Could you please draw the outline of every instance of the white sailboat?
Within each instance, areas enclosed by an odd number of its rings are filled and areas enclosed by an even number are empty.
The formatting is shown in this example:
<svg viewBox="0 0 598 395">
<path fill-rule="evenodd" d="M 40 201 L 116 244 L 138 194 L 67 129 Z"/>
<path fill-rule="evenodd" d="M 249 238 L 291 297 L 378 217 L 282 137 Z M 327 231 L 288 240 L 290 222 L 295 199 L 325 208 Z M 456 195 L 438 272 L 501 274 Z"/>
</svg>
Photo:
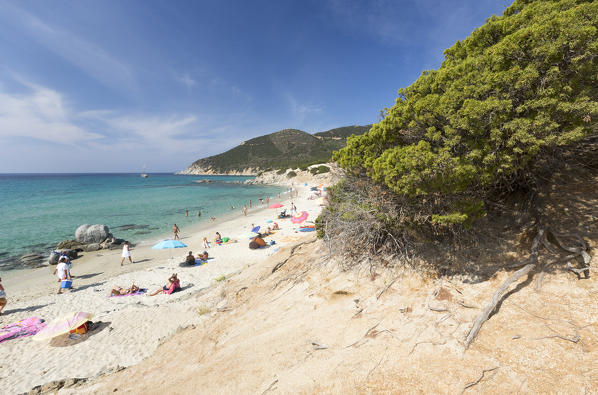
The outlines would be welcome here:
<svg viewBox="0 0 598 395">
<path fill-rule="evenodd" d="M 146 167 L 144 164 L 142 172 L 140 176 L 143 178 L 147 178 L 148 176 L 148 174 L 146 172 Z"/>
</svg>

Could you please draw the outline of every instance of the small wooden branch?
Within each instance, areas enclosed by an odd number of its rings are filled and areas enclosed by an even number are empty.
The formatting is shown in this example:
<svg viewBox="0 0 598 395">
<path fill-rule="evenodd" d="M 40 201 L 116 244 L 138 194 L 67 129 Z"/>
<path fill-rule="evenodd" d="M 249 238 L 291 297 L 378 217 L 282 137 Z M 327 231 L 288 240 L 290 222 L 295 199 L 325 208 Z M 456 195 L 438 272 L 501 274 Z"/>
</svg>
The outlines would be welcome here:
<svg viewBox="0 0 598 395">
<path fill-rule="evenodd" d="M 483 378 L 487 372 L 489 372 L 497 370 L 499 368 L 498 366 L 490 369 L 484 369 L 481 374 L 481 375 L 477 380 L 466 384 L 463 389 L 461 393 L 462 394 L 469 388 L 470 388 L 478 384 Z"/>
<path fill-rule="evenodd" d="M 431 344 L 436 346 L 438 345 L 442 345 L 446 344 L 446 340 L 444 341 L 439 343 L 431 341 L 424 341 L 415 343 L 408 355 L 411 355 L 414 351 L 417 346 L 421 344 Z"/>
<path fill-rule="evenodd" d="M 346 348 L 354 346 L 361 342 L 364 339 L 368 337 L 371 333 L 382 321 L 382 320 L 367 330 L 363 337 L 355 342 L 345 347 Z"/>
<path fill-rule="evenodd" d="M 491 313 L 495 310 L 497 305 L 505 292 L 511 284 L 529 273 L 536 267 L 538 259 L 538 252 L 539 244 L 544 235 L 545 229 L 541 227 L 533 241 L 531 250 L 530 261 L 527 265 L 517 271 L 507 279 L 495 293 L 492 298 L 490 303 L 483 309 L 479 317 L 475 320 L 473 325 L 465 340 L 465 349 L 467 349 L 476 337 L 483 324 L 488 318 Z"/>
<path fill-rule="evenodd" d="M 397 281 L 399 277 L 398 276 L 390 282 L 377 296 L 376 299 L 378 300 L 384 292 L 385 292 Z"/>
<path fill-rule="evenodd" d="M 266 393 L 272 389 L 278 381 L 278 379 L 275 380 L 271 383 L 267 389 L 262 392 L 262 395 Z"/>
</svg>

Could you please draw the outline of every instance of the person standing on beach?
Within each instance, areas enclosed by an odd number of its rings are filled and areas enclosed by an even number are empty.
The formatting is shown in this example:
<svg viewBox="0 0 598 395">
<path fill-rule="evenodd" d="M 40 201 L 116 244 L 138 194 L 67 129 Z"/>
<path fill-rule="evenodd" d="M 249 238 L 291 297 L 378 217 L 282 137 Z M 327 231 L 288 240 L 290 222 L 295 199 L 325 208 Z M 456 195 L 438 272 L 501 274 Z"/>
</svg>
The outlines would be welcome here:
<svg viewBox="0 0 598 395">
<path fill-rule="evenodd" d="M 62 293 L 61 288 L 62 290 L 61 285 L 62 281 L 67 280 L 71 280 L 71 278 L 65 258 L 60 258 L 58 263 L 54 270 L 53 274 L 57 275 L 59 283 L 58 294 Z"/>
<path fill-rule="evenodd" d="M 243 207 L 243 212 L 244 216 L 247 216 L 247 207 L 245 204 Z"/>
<path fill-rule="evenodd" d="M 1 283 L 1 277 L 0 280 L 0 315 L 2 315 L 2 311 L 4 307 L 5 307 L 7 303 L 6 294 L 4 289 Z"/>
<path fill-rule="evenodd" d="M 266 205 L 269 205 L 270 198 L 268 197 L 266 197 Z"/>
<path fill-rule="evenodd" d="M 198 219 L 201 215 L 201 213 L 199 209 L 197 213 Z"/>
<path fill-rule="evenodd" d="M 179 235 L 180 230 L 176 224 L 174 224 L 172 230 L 174 234 L 174 240 L 180 240 Z"/>
<path fill-rule="evenodd" d="M 129 243 L 128 241 L 124 241 L 126 242 L 124 243 L 121 256 L 122 256 L 121 262 L 121 266 L 123 266 L 123 264 L 126 258 L 128 258 L 131 264 L 132 263 L 133 263 L 130 252 L 130 248 Z"/>
<path fill-rule="evenodd" d="M 186 208 L 185 212 L 185 216 L 188 217 L 189 215 L 188 216 L 189 212 Z"/>
<path fill-rule="evenodd" d="M 252 202 L 250 198 L 249 203 L 249 208 L 252 208 Z"/>
</svg>

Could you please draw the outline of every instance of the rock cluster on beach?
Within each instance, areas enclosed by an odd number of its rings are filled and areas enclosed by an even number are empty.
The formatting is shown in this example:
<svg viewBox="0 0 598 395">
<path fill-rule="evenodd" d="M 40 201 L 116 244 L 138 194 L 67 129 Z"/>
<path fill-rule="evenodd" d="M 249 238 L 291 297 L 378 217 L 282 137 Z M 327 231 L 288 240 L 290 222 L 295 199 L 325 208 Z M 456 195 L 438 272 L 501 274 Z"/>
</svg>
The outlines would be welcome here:
<svg viewBox="0 0 598 395">
<path fill-rule="evenodd" d="M 77 258 L 79 252 L 83 251 L 87 252 L 92 251 L 96 251 L 102 249 L 115 249 L 120 248 L 124 240 L 116 238 L 111 234 L 108 226 L 97 224 L 93 225 L 85 224 L 78 227 L 76 231 L 74 240 L 66 240 L 59 243 L 49 257 L 49 264 L 57 264 L 60 254 L 68 255 L 72 259 Z"/>
</svg>

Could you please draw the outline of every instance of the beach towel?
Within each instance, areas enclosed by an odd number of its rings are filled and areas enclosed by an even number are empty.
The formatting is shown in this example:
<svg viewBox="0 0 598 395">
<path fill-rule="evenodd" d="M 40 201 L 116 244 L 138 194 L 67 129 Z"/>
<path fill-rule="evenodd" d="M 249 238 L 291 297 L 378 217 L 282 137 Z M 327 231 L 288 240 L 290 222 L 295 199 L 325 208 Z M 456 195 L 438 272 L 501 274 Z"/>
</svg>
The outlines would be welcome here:
<svg viewBox="0 0 598 395">
<path fill-rule="evenodd" d="M 0 343 L 6 341 L 23 337 L 35 335 L 38 332 L 46 325 L 43 320 L 37 317 L 30 317 L 11 324 L 6 325 L 0 328 Z"/>
<path fill-rule="evenodd" d="M 185 262 L 180 263 L 179 266 L 182 267 L 192 267 L 201 266 L 215 259 L 216 258 L 210 257 L 209 256 L 207 260 L 203 260 L 197 259 L 195 260 L 195 264 L 189 264 Z"/>
<path fill-rule="evenodd" d="M 142 288 L 137 291 L 133 293 L 130 293 L 122 295 L 112 295 L 108 297 L 118 297 L 131 296 L 144 294 L 148 291 L 147 290 L 146 288 Z"/>
<path fill-rule="evenodd" d="M 180 281 L 175 281 L 168 290 L 163 290 L 162 292 L 169 295 L 180 290 L 181 290 L 180 283 Z"/>
</svg>

